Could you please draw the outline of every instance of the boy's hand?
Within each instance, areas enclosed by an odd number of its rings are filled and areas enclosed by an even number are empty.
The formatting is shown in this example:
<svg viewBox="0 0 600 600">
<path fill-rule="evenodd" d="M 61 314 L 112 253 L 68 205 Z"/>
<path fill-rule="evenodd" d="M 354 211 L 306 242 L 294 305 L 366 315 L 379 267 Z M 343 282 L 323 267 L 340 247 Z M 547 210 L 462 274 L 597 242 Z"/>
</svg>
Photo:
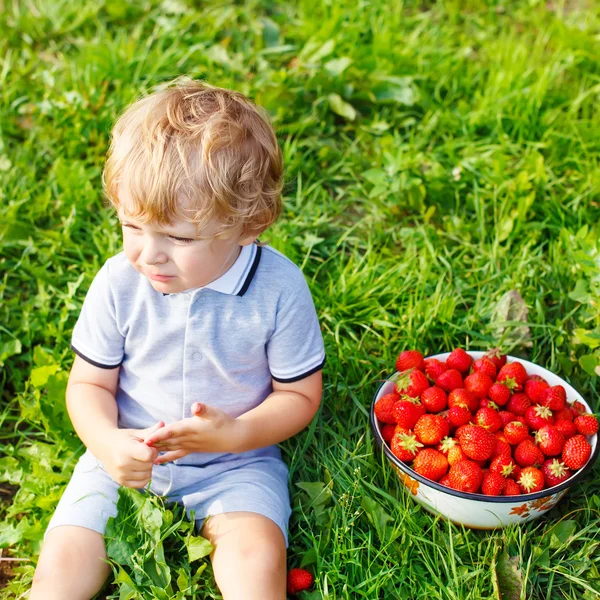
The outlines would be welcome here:
<svg viewBox="0 0 600 600">
<path fill-rule="evenodd" d="M 115 429 L 106 440 L 104 456 L 100 457 L 112 479 L 123 486 L 133 488 L 145 488 L 151 478 L 153 465 L 158 455 L 158 450 L 150 447 L 144 443 L 144 439 L 162 427 L 164 427 L 164 423 L 160 421 L 152 427 L 140 430 L 134 429 Z"/>
<path fill-rule="evenodd" d="M 241 426 L 237 420 L 218 408 L 212 407 L 199 403 L 194 403 L 191 408 L 193 416 L 165 426 L 148 435 L 144 440 L 148 447 L 165 453 L 154 460 L 154 464 L 166 463 L 183 457 L 194 452 L 231 452 L 235 450 L 240 433 Z"/>
</svg>

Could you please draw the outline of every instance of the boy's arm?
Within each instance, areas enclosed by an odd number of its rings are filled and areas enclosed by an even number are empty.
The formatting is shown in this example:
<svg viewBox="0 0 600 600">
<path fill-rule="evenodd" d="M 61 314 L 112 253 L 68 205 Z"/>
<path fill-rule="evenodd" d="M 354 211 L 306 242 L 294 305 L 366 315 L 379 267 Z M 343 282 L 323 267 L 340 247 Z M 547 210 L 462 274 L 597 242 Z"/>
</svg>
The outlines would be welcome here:
<svg viewBox="0 0 600 600">
<path fill-rule="evenodd" d="M 118 413 L 116 398 L 119 369 L 103 369 L 92 365 L 77 355 L 69 377 L 66 393 L 67 410 L 77 434 L 92 454 L 102 462 L 115 481 L 128 487 L 144 487 L 151 476 L 152 461 L 157 457 L 157 452 L 141 443 L 144 437 L 155 430 L 156 426 L 145 430 L 133 430 L 119 429 L 117 425 Z"/>
<path fill-rule="evenodd" d="M 147 445 L 164 453 L 154 463 L 161 464 L 182 458 L 191 452 L 220 452 L 239 453 L 279 443 L 299 432 L 309 424 L 319 408 L 322 392 L 322 375 L 319 371 L 296 382 L 285 384 L 273 380 L 273 391 L 260 405 L 236 418 L 229 415 L 222 410 L 205 404 L 195 403 L 191 406 L 193 416 L 165 426 L 155 431 L 144 440 Z"/>
<path fill-rule="evenodd" d="M 272 379 L 273 392 L 257 407 L 239 416 L 236 420 L 239 427 L 239 446 L 235 451 L 242 452 L 279 443 L 291 437 L 305 428 L 312 420 L 318 410 L 322 396 L 322 371 L 319 371 L 294 383 L 282 383 Z"/>
</svg>

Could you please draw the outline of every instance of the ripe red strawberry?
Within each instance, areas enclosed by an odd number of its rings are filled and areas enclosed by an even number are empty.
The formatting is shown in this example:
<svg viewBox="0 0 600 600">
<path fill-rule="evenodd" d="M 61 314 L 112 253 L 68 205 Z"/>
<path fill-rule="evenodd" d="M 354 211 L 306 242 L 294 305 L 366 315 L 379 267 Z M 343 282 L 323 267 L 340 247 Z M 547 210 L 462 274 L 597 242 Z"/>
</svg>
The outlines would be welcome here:
<svg viewBox="0 0 600 600">
<path fill-rule="evenodd" d="M 483 494 L 491 496 L 501 495 L 505 484 L 506 480 L 503 476 L 497 473 L 493 472 L 488 472 L 484 477 L 482 483 L 481 490 Z"/>
<path fill-rule="evenodd" d="M 542 464 L 545 458 L 541 450 L 530 440 L 526 439 L 517 445 L 514 451 L 514 458 L 517 464 L 523 467 L 538 465 Z"/>
<path fill-rule="evenodd" d="M 489 390 L 493 384 L 492 379 L 487 375 L 481 372 L 476 372 L 467 376 L 464 381 L 464 387 L 479 399 L 485 398 L 487 395 Z"/>
<path fill-rule="evenodd" d="M 412 468 L 418 473 L 434 481 L 438 481 L 441 477 L 445 475 L 448 470 L 449 465 L 446 457 L 440 452 L 432 448 L 426 448 L 419 451 L 413 462 Z"/>
<path fill-rule="evenodd" d="M 440 479 L 438 483 L 445 486 L 445 487 L 449 487 L 449 479 L 448 474 L 446 474 Z"/>
<path fill-rule="evenodd" d="M 519 486 L 524 494 L 537 492 L 543 489 L 544 485 L 544 477 L 542 472 L 539 469 L 529 466 L 522 469 L 518 481 Z"/>
<path fill-rule="evenodd" d="M 492 362 L 493 362 L 496 368 L 498 372 L 506 363 L 507 359 L 506 355 L 501 352 L 500 348 L 495 348 L 490 350 L 483 356 Z"/>
<path fill-rule="evenodd" d="M 490 464 L 490 471 L 496 473 L 497 473 L 506 478 L 510 477 L 514 474 L 516 467 L 516 463 L 510 455 L 499 455 L 494 458 Z"/>
<path fill-rule="evenodd" d="M 573 474 L 572 471 L 567 468 L 565 464 L 558 459 L 554 458 L 552 459 L 547 459 L 543 464 L 541 468 L 547 487 L 552 487 L 561 483 L 567 479 Z"/>
<path fill-rule="evenodd" d="M 558 411 L 564 409 L 566 406 L 566 391 L 562 385 L 557 385 L 545 389 L 540 396 L 539 403 L 549 408 L 554 411 Z"/>
<path fill-rule="evenodd" d="M 509 423 L 517 420 L 515 415 L 512 413 L 508 411 L 499 411 L 499 415 L 501 418 L 504 426 Z"/>
<path fill-rule="evenodd" d="M 562 421 L 560 420 L 574 421 L 575 415 L 573 410 L 569 407 L 566 407 L 560 410 L 554 411 L 555 422 Z"/>
<path fill-rule="evenodd" d="M 408 429 L 412 429 L 419 418 L 426 413 L 426 409 L 420 401 L 416 398 L 412 398 L 409 396 L 402 396 L 394 405 L 392 411 L 393 417 L 400 427 Z"/>
<path fill-rule="evenodd" d="M 455 447 L 458 446 L 458 442 L 452 437 L 446 436 L 439 444 L 436 449 L 441 452 L 447 457 L 450 450 Z"/>
<path fill-rule="evenodd" d="M 423 391 L 421 395 L 421 401 L 426 408 L 431 413 L 438 413 L 446 408 L 447 404 L 447 395 L 444 390 L 436 386 L 432 386 Z"/>
<path fill-rule="evenodd" d="M 434 358 L 425 359 L 425 372 L 427 376 L 430 380 L 435 382 L 438 377 L 443 373 L 448 370 L 448 366 L 445 363 Z"/>
<path fill-rule="evenodd" d="M 499 430 L 502 426 L 502 420 L 497 411 L 491 408 L 480 408 L 475 415 L 475 423 L 493 433 Z"/>
<path fill-rule="evenodd" d="M 396 426 L 395 424 L 385 424 L 381 429 L 381 435 L 384 441 L 389 445 L 394 434 L 394 433 Z"/>
<path fill-rule="evenodd" d="M 595 435 L 598 431 L 598 423 L 597 418 L 590 414 L 586 414 L 584 415 L 579 415 L 574 419 L 574 423 L 579 433 L 585 436 Z"/>
<path fill-rule="evenodd" d="M 470 412 L 476 412 L 479 407 L 478 398 L 473 394 L 464 388 L 455 388 L 448 395 L 448 407 L 451 408 L 454 406 L 466 406 Z"/>
<path fill-rule="evenodd" d="M 495 382 L 488 391 L 488 397 L 499 406 L 505 406 L 508 402 L 511 396 L 511 391 L 504 384 Z"/>
<path fill-rule="evenodd" d="M 530 377 L 525 381 L 524 388 L 525 393 L 530 399 L 534 403 L 539 403 L 546 389 L 550 388 L 549 384 L 540 376 L 535 375 Z"/>
<path fill-rule="evenodd" d="M 591 454 L 591 447 L 584 436 L 580 434 L 577 434 L 566 441 L 562 453 L 562 459 L 566 466 L 574 470 L 579 469 L 585 465 Z"/>
<path fill-rule="evenodd" d="M 575 423 L 572 421 L 564 420 L 560 420 L 555 422 L 555 426 L 563 435 L 567 439 L 571 438 L 578 433 Z"/>
<path fill-rule="evenodd" d="M 426 445 L 431 445 L 438 444 L 442 439 L 448 435 L 449 431 L 449 425 L 447 420 L 442 416 L 434 414 L 425 414 L 419 418 L 414 427 L 414 431 L 419 441 Z"/>
<path fill-rule="evenodd" d="M 424 390 L 431 386 L 425 374 L 421 371 L 414 369 L 412 371 L 408 371 L 398 377 L 395 390 L 399 395 L 407 395 L 417 399 Z"/>
<path fill-rule="evenodd" d="M 397 428 L 391 443 L 391 451 L 398 459 L 404 462 L 409 462 L 413 460 L 419 450 L 424 445 L 419 442 L 414 434 L 410 431 Z"/>
<path fill-rule="evenodd" d="M 451 407 L 448 412 L 448 418 L 451 424 L 456 427 L 467 424 L 472 418 L 472 414 L 467 407 L 460 405 Z"/>
<path fill-rule="evenodd" d="M 491 379 L 495 379 L 497 373 L 497 369 L 494 363 L 486 358 L 484 357 L 474 361 L 472 367 L 472 373 L 479 372 L 489 376 Z"/>
<path fill-rule="evenodd" d="M 400 398 L 397 394 L 391 393 L 383 396 L 376 401 L 374 408 L 375 416 L 383 423 L 391 424 L 396 423 L 396 419 L 393 414 L 392 410 L 394 405 Z"/>
<path fill-rule="evenodd" d="M 467 456 L 474 460 L 486 460 L 492 456 L 496 446 L 496 439 L 494 435 L 482 427 L 475 425 L 463 425 L 456 433 L 458 439 L 462 449 Z"/>
<path fill-rule="evenodd" d="M 291 595 L 295 595 L 302 591 L 309 589 L 313 584 L 314 579 L 311 573 L 304 569 L 292 568 L 287 575 L 287 593 Z"/>
<path fill-rule="evenodd" d="M 451 465 L 448 474 L 449 482 L 449 486 L 454 489 L 465 492 L 475 493 L 479 488 L 483 479 L 483 475 L 481 467 L 474 462 L 469 460 L 462 460 Z"/>
<path fill-rule="evenodd" d="M 526 410 L 531 406 L 531 401 L 525 394 L 521 393 L 516 393 L 511 396 L 508 402 L 507 407 L 506 405 L 507 410 L 517 415 L 525 415 Z"/>
<path fill-rule="evenodd" d="M 537 431 L 535 436 L 536 442 L 538 446 L 545 456 L 557 456 L 561 453 L 565 443 L 565 439 L 562 433 L 555 427 L 550 425 L 551 426 L 544 426 Z"/>
<path fill-rule="evenodd" d="M 572 409 L 577 413 L 575 416 L 578 414 L 585 414 L 587 411 L 586 407 L 581 402 L 577 401 L 575 401 L 571 406 Z"/>
<path fill-rule="evenodd" d="M 503 431 L 508 442 L 512 445 L 516 445 L 520 443 L 526 439 L 529 434 L 529 430 L 527 426 L 522 423 L 518 421 L 512 421 L 505 426 Z"/>
<path fill-rule="evenodd" d="M 452 351 L 447 358 L 446 361 L 447 366 L 451 369 L 455 369 L 461 373 L 467 373 L 473 361 L 472 357 L 464 350 L 460 348 L 457 348 Z"/>
<path fill-rule="evenodd" d="M 499 382 L 505 382 L 506 385 L 515 391 L 521 391 L 527 377 L 527 373 L 524 366 L 519 361 L 513 361 L 515 362 L 505 364 L 500 370 L 496 380 Z"/>
<path fill-rule="evenodd" d="M 460 372 L 455 369 L 449 369 L 441 374 L 435 381 L 435 385 L 443 389 L 448 392 L 450 392 L 455 389 L 462 388 L 463 386 L 463 380 Z"/>
<path fill-rule="evenodd" d="M 554 418 L 552 412 L 549 408 L 539 405 L 531 406 L 526 410 L 525 416 L 527 423 L 532 430 L 537 430 L 547 425 L 554 425 Z"/>
<path fill-rule="evenodd" d="M 512 450 L 510 446 L 506 441 L 497 438 L 495 449 L 491 457 L 493 459 L 501 455 L 510 456 L 512 455 Z"/>
<path fill-rule="evenodd" d="M 456 444 L 455 446 L 451 447 L 448 451 L 447 459 L 450 465 L 452 465 L 462 460 L 468 460 L 468 458 L 460 446 L 461 445 Z"/>
<path fill-rule="evenodd" d="M 508 442 L 505 435 L 504 434 L 502 429 L 494 433 L 495 437 L 499 440 L 504 441 L 502 442 L 508 443 Z"/>
<path fill-rule="evenodd" d="M 513 496 L 521 494 L 521 490 L 518 484 L 512 479 L 506 479 L 505 486 L 503 491 L 503 495 L 508 496 Z"/>
<path fill-rule="evenodd" d="M 480 400 L 479 404 L 479 408 L 489 408 L 494 409 L 497 413 L 499 410 L 499 406 L 488 398 L 484 398 Z"/>
<path fill-rule="evenodd" d="M 396 368 L 398 372 L 403 372 L 409 369 L 423 370 L 425 366 L 423 355 L 418 350 L 406 350 L 400 353 L 396 361 Z"/>
</svg>

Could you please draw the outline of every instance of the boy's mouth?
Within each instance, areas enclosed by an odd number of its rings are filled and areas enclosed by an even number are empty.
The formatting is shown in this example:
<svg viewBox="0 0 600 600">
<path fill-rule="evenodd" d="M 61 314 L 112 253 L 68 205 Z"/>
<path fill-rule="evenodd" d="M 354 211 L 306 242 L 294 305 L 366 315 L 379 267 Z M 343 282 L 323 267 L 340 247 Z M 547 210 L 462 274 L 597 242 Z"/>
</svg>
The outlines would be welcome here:
<svg viewBox="0 0 600 600">
<path fill-rule="evenodd" d="M 173 278 L 174 276 L 158 274 L 149 274 L 148 277 L 153 280 L 158 281 L 167 281 Z"/>
</svg>

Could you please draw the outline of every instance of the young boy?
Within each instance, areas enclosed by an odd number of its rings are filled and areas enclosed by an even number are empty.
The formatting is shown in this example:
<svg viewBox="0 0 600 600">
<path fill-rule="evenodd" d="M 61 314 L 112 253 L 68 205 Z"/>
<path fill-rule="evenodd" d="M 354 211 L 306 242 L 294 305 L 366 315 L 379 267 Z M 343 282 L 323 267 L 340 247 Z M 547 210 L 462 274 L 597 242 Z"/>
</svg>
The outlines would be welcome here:
<svg viewBox="0 0 600 600">
<path fill-rule="evenodd" d="M 282 155 L 265 112 L 239 93 L 188 80 L 181 80 L 132 104 L 116 123 L 104 175 L 105 190 L 122 223 L 124 251 L 107 260 L 94 279 L 73 332 L 72 348 L 76 354 L 67 387 L 67 405 L 74 427 L 88 449 L 80 460 L 49 524 L 29 599 L 90 599 L 102 586 L 108 574 L 103 534 L 108 517 L 115 515 L 119 485 L 142 489 L 150 482 L 152 491 L 195 511 L 196 523 L 215 548 L 211 556 L 216 580 L 225 600 L 285 600 L 287 527 L 290 511 L 287 468 L 276 445 L 300 431 L 313 419 L 321 401 L 324 346 L 310 292 L 301 271 L 282 254 L 258 242 L 258 238 L 281 214 Z"/>
</svg>

